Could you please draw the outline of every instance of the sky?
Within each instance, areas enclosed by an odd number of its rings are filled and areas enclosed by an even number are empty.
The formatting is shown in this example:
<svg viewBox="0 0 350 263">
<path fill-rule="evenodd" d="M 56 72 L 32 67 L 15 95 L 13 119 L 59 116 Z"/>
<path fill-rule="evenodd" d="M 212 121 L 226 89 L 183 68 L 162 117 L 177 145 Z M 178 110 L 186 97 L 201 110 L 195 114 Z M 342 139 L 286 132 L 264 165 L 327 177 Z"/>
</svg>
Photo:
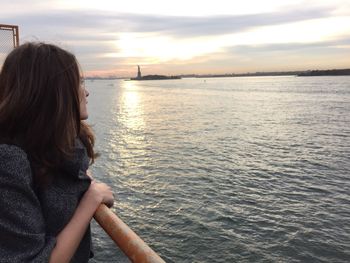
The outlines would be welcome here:
<svg viewBox="0 0 350 263">
<path fill-rule="evenodd" d="M 20 43 L 31 41 L 41 41 L 56 44 L 74 53 L 78 59 L 86 76 L 109 76 L 128 77 L 136 75 L 137 65 L 141 65 L 142 75 L 155 74 L 175 75 L 182 74 L 217 74 L 274 71 L 287 71 L 317 69 L 350 68 L 350 0 L 218 0 L 214 1 L 192 0 L 167 1 L 163 0 L 126 0 L 122 1 L 116 0 L 48 0 L 44 1 L 30 0 L 0 0 L 0 24 L 13 24 L 19 26 L 20 36 Z"/>
</svg>

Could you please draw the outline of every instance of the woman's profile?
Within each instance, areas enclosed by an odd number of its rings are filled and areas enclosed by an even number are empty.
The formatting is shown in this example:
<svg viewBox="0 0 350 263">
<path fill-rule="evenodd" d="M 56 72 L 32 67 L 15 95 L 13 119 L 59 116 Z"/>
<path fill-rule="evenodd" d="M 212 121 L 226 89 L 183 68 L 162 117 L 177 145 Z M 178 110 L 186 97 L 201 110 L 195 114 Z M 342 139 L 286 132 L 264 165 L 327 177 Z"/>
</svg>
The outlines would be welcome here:
<svg viewBox="0 0 350 263">
<path fill-rule="evenodd" d="M 74 55 L 54 45 L 42 43 L 26 43 L 13 50 L 6 58 L 0 73 L 0 241 L 0 262 L 87 262 L 92 255 L 91 248 L 90 222 L 97 207 L 102 203 L 112 206 L 113 196 L 111 189 L 106 185 L 92 180 L 87 174 L 88 166 L 95 160 L 94 143 L 94 136 L 88 125 L 83 122 L 88 116 L 86 105 L 88 93 L 84 87 L 78 63 Z"/>
</svg>

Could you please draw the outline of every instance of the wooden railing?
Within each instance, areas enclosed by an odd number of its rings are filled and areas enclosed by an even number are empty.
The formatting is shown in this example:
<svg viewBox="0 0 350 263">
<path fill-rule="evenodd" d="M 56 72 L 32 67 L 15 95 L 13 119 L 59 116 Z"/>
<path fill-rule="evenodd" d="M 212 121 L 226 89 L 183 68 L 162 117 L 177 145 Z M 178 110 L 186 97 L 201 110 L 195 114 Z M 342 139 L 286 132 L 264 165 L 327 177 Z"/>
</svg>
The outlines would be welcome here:
<svg viewBox="0 0 350 263">
<path fill-rule="evenodd" d="M 105 205 L 101 204 L 95 213 L 94 218 L 98 223 L 118 246 L 131 261 L 135 263 L 165 263 L 165 261 L 158 255 L 133 231 L 115 214 Z"/>
</svg>

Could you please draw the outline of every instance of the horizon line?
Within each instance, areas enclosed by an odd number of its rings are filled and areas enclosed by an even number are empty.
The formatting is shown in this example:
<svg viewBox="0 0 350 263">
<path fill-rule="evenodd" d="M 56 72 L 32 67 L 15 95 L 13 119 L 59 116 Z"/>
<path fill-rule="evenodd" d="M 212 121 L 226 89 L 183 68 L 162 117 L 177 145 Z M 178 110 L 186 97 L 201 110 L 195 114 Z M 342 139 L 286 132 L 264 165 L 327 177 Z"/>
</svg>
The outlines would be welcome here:
<svg viewBox="0 0 350 263">
<path fill-rule="evenodd" d="M 295 73 L 295 74 L 304 72 L 319 71 L 335 71 L 346 70 L 350 70 L 350 65 L 349 68 L 342 68 L 322 69 L 318 69 L 296 70 L 290 70 L 284 71 L 286 70 L 270 71 L 257 71 L 253 72 L 237 73 L 205 73 L 201 74 L 197 73 L 177 74 L 171 74 L 165 76 L 179 76 L 181 77 L 188 76 L 236 76 L 247 75 L 260 74 L 285 74 L 294 75 L 291 73 Z M 102 79 L 123 79 L 130 78 L 134 77 L 134 75 L 130 76 L 126 76 L 110 75 L 104 76 L 103 74 L 101 75 L 88 75 L 84 76 L 84 78 L 89 79 L 97 78 Z M 162 74 L 146 74 L 149 75 L 164 75 Z"/>
</svg>

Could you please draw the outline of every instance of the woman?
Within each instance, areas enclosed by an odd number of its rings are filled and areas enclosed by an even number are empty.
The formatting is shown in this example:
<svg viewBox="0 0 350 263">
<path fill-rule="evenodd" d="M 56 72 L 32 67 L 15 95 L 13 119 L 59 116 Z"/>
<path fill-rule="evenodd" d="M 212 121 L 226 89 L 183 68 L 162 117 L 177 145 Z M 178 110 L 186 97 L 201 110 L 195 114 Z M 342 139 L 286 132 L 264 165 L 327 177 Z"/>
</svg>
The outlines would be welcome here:
<svg viewBox="0 0 350 263">
<path fill-rule="evenodd" d="M 0 75 L 0 262 L 87 262 L 92 255 L 91 250 L 90 222 L 98 206 L 103 202 L 109 206 L 113 205 L 113 194 L 107 185 L 95 182 L 87 174 L 88 164 L 93 162 L 96 155 L 93 150 L 94 138 L 90 129 L 82 120 L 87 119 L 86 98 L 89 94 L 83 85 L 78 64 L 74 55 L 56 46 L 42 43 L 27 43 L 11 51 L 5 60 Z"/>
</svg>

